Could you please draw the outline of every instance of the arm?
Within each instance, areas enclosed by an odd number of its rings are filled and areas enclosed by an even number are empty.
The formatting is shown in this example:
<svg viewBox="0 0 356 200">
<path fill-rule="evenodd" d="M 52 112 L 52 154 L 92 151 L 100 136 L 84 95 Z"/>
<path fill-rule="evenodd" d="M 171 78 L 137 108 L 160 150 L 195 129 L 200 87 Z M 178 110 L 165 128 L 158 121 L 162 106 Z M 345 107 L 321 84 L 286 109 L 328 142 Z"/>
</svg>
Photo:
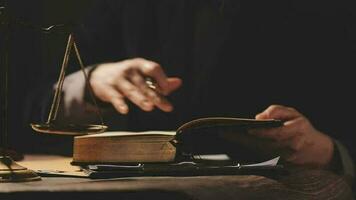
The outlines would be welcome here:
<svg viewBox="0 0 356 200">
<path fill-rule="evenodd" d="M 146 111 L 152 111 L 156 107 L 166 112 L 169 112 L 173 110 L 172 104 L 164 100 L 155 92 L 149 88 L 145 82 L 145 77 L 153 78 L 158 85 L 161 94 L 167 96 L 181 86 L 181 79 L 174 77 L 167 77 L 161 66 L 154 62 L 140 58 L 136 58 L 117 62 L 103 64 L 99 66 L 91 73 L 90 84 L 93 89 L 95 95 L 104 102 L 111 103 L 118 112 L 122 114 L 128 113 L 128 107 L 124 99 L 126 99 L 132 102 L 143 110 Z"/>
<path fill-rule="evenodd" d="M 89 75 L 89 81 L 94 93 L 95 97 L 100 101 L 100 105 L 107 105 L 101 107 L 105 119 L 105 116 L 115 115 L 112 108 L 122 114 L 126 114 L 130 111 L 126 101 L 130 101 L 145 111 L 151 111 L 156 107 L 166 112 L 170 112 L 173 108 L 172 104 L 160 98 L 162 97 L 149 88 L 144 81 L 144 77 L 152 77 L 157 83 L 163 95 L 168 95 L 180 87 L 181 81 L 179 78 L 167 77 L 160 65 L 156 63 L 143 59 L 138 58 L 117 62 L 100 64 L 95 67 L 89 67 L 85 69 Z M 93 104 L 88 97 L 84 76 L 82 72 L 78 71 L 66 77 L 63 87 L 62 104 L 59 111 L 58 120 L 62 123 L 88 123 L 97 120 L 95 109 Z"/>
</svg>

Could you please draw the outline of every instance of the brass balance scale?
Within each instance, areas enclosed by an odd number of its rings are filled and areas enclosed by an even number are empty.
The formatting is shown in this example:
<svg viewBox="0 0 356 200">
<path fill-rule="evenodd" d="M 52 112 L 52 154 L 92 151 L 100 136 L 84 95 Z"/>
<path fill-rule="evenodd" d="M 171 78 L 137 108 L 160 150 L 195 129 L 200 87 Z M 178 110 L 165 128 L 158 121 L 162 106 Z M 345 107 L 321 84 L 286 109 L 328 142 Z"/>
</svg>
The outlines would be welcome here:
<svg viewBox="0 0 356 200">
<path fill-rule="evenodd" d="M 89 85 L 88 76 L 85 71 L 84 66 L 78 48 L 74 39 L 73 34 L 69 34 L 69 35 L 59 76 L 54 96 L 48 118 L 47 123 L 32 123 L 31 125 L 32 129 L 39 133 L 52 134 L 69 135 L 74 136 L 98 133 L 106 131 L 108 127 L 104 124 L 103 119 L 94 97 L 90 86 Z M 83 73 L 87 85 L 89 89 L 90 96 L 96 108 L 97 114 L 101 122 L 100 124 L 73 124 L 59 125 L 56 121 L 58 111 L 60 104 L 63 85 L 70 54 L 73 48 L 74 49 L 76 57 Z M 4 84 L 2 84 L 4 88 L 1 95 L 3 103 L 1 117 L 2 126 L 1 134 L 0 161 L 0 182 L 18 182 L 42 180 L 35 172 L 16 163 L 7 153 L 7 136 L 8 132 L 7 124 L 8 104 L 7 106 L 8 92 L 8 72 L 7 53 L 4 49 L 4 72 L 2 71 L 4 78 Z M 1 20 L 1 24 L 6 29 L 9 23 L 4 13 L 5 11 L 5 7 L 0 7 Z M 41 30 L 49 31 L 56 26 L 54 26 L 49 27 Z"/>
<path fill-rule="evenodd" d="M 63 60 L 60 74 L 58 80 L 57 85 L 52 103 L 47 122 L 40 124 L 36 123 L 32 123 L 31 126 L 34 130 L 41 133 L 56 134 L 67 135 L 71 135 L 75 136 L 82 135 L 98 133 L 104 132 L 108 127 L 104 123 L 91 89 L 91 87 L 89 87 L 88 76 L 85 71 L 84 65 L 80 56 L 78 48 L 75 42 L 72 34 L 69 34 L 68 40 Z M 99 118 L 100 118 L 101 124 L 97 125 L 98 124 L 72 124 L 60 125 L 56 124 L 56 120 L 61 98 L 62 89 L 65 77 L 66 70 L 68 65 L 69 56 L 73 47 L 75 52 L 75 53 L 89 89 L 90 96 L 96 108 L 97 113 Z"/>
</svg>

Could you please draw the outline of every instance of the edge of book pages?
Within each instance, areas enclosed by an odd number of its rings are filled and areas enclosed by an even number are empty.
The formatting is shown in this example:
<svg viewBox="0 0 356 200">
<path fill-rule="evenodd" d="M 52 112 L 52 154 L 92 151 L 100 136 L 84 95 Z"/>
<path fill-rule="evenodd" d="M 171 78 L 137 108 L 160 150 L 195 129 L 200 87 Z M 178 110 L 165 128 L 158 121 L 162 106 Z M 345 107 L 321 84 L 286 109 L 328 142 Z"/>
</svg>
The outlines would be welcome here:
<svg viewBox="0 0 356 200">
<path fill-rule="evenodd" d="M 83 138 L 100 137 L 115 136 L 119 137 L 123 137 L 128 136 L 126 137 L 139 136 L 175 136 L 177 132 L 173 131 L 156 131 L 152 130 L 154 131 L 143 131 L 139 132 L 121 131 L 109 131 L 101 133 L 88 135 L 80 136 L 76 136 L 76 138 Z"/>
</svg>

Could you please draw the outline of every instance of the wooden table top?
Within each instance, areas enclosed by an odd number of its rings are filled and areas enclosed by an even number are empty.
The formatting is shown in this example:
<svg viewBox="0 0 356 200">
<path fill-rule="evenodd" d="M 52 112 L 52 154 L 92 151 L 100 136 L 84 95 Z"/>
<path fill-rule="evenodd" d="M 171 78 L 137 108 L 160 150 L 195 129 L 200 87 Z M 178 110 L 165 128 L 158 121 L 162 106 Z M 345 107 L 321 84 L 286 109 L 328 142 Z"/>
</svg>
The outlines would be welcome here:
<svg viewBox="0 0 356 200">
<path fill-rule="evenodd" d="M 80 177 L 42 177 L 41 181 L 10 183 L 0 183 L 0 199 L 22 199 L 27 197 L 36 198 L 64 199 L 68 200 L 81 198 L 92 199 L 102 199 L 111 197 L 113 195 L 119 199 L 217 199 L 330 199 L 353 199 L 351 189 L 342 178 L 330 172 L 321 170 L 293 169 L 288 175 L 274 179 L 262 176 L 250 175 L 225 175 L 174 177 L 170 176 L 148 177 L 133 177 L 102 179 L 92 179 Z M 18 162 L 21 165 L 34 170 L 62 170 L 79 176 L 82 174 L 77 167 L 70 165 L 71 158 L 59 156 L 39 155 L 26 155 L 24 161 Z"/>
</svg>

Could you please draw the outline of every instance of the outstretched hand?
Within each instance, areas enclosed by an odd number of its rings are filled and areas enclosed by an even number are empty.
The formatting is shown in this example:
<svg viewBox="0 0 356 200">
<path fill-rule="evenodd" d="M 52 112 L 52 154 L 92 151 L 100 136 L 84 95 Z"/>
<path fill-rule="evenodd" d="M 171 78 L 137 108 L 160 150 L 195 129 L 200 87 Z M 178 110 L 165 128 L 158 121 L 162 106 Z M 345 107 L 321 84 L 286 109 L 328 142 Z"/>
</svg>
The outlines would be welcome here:
<svg viewBox="0 0 356 200">
<path fill-rule="evenodd" d="M 282 127 L 266 129 L 257 129 L 250 131 L 250 133 L 259 137 L 272 139 L 275 143 L 277 148 L 281 148 L 293 153 L 288 154 L 285 160 L 293 164 L 317 167 L 326 167 L 330 162 L 333 156 L 334 147 L 331 138 L 314 128 L 307 118 L 293 108 L 277 105 L 272 105 L 262 112 L 256 115 L 256 119 L 278 119 L 284 121 L 284 125 Z"/>
<path fill-rule="evenodd" d="M 117 111 L 123 114 L 127 114 L 129 110 L 125 99 L 127 99 L 145 111 L 151 111 L 156 107 L 166 112 L 169 112 L 173 110 L 173 105 L 162 97 L 168 95 L 179 88 L 183 82 L 180 78 L 172 77 L 167 77 L 161 66 L 154 62 L 140 58 L 134 58 L 136 59 L 131 59 L 113 63 L 107 63 L 99 65 L 92 73 L 89 81 L 95 95 L 101 100 L 112 104 Z M 148 87 L 145 81 L 146 76 L 152 78 L 158 85 L 159 94 Z"/>
</svg>

